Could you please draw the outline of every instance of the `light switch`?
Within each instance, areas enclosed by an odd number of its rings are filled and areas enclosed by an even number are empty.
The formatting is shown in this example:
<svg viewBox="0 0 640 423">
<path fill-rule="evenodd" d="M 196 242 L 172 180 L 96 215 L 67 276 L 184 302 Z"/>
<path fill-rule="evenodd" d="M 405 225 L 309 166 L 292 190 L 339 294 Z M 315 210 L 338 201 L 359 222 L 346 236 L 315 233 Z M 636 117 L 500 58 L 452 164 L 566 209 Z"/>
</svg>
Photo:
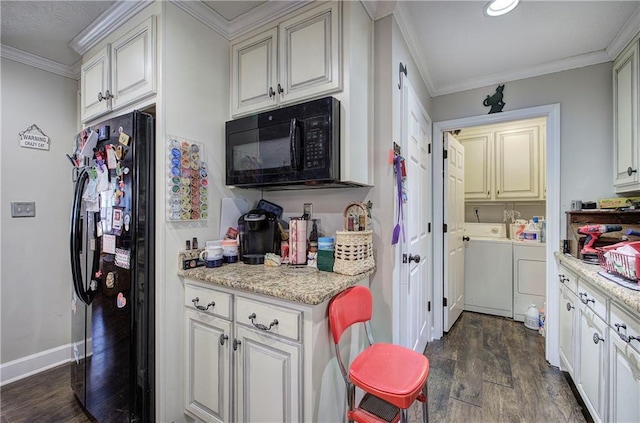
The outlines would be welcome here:
<svg viewBox="0 0 640 423">
<path fill-rule="evenodd" d="M 25 202 L 11 201 L 11 207 L 12 217 L 35 217 L 35 202 Z"/>
</svg>

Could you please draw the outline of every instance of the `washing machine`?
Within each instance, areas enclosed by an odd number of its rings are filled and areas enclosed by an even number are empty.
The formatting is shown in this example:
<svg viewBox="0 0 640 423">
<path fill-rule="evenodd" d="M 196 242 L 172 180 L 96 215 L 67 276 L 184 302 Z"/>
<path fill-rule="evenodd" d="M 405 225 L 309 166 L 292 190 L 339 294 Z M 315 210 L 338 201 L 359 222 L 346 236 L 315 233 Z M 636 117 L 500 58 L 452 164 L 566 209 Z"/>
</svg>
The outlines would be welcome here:
<svg viewBox="0 0 640 423">
<path fill-rule="evenodd" d="M 517 321 L 524 321 L 526 311 L 532 303 L 540 310 L 543 306 L 546 300 L 546 243 L 538 243 L 518 241 L 513 241 L 513 296 L 514 300 L 513 305 L 513 319 Z"/>
<path fill-rule="evenodd" d="M 512 241 L 506 237 L 506 228 L 505 224 L 485 223 L 465 223 L 465 243 L 464 310 L 511 318 L 513 313 Z"/>
</svg>

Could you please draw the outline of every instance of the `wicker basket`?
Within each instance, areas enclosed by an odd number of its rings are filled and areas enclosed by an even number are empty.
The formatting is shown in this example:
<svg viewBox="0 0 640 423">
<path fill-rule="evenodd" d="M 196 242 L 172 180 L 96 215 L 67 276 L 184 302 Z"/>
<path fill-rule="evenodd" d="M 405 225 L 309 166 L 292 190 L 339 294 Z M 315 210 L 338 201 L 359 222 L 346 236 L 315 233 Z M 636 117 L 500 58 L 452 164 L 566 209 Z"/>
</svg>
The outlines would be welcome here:
<svg viewBox="0 0 640 423">
<path fill-rule="evenodd" d="M 344 230 L 336 232 L 335 247 L 335 259 L 333 269 L 334 272 L 346 275 L 355 275 L 363 273 L 371 269 L 375 266 L 375 262 L 373 252 L 373 231 L 366 229 L 369 225 L 368 209 L 366 204 L 361 202 L 355 202 L 347 205 L 344 211 Z M 348 218 L 353 215 L 357 216 L 359 223 L 361 216 L 364 220 L 364 227 L 366 230 L 359 231 L 359 230 L 350 231 L 346 230 L 348 226 Z"/>
</svg>

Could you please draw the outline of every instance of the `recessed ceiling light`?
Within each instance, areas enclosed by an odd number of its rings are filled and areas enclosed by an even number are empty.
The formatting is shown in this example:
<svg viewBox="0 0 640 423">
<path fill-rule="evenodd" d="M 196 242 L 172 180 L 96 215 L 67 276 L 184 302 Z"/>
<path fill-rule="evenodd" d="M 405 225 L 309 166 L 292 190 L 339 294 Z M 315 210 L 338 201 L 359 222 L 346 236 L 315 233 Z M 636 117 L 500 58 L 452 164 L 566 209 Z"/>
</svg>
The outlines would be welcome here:
<svg viewBox="0 0 640 423">
<path fill-rule="evenodd" d="M 484 9 L 484 13 L 488 16 L 500 16 L 505 14 L 513 10 L 519 4 L 519 0 L 492 0 L 486 5 Z"/>
</svg>

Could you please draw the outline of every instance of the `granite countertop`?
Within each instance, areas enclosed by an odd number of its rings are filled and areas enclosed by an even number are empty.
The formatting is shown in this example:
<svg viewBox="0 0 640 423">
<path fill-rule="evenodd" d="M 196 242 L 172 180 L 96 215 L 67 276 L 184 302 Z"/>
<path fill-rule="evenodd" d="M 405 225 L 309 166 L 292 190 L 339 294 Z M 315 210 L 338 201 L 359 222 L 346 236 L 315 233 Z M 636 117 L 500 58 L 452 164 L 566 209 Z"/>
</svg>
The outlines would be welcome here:
<svg viewBox="0 0 640 423">
<path fill-rule="evenodd" d="M 345 289 L 354 285 L 374 272 L 375 268 L 367 272 L 353 276 L 342 275 L 337 273 L 320 271 L 314 268 L 307 267 L 295 268 L 284 265 L 277 267 L 270 267 L 263 265 L 247 265 L 243 263 L 234 263 L 215 268 L 198 267 L 186 270 L 178 269 L 178 276 L 220 286 L 238 289 L 296 302 L 312 305 L 320 304 Z M 179 256 L 180 267 L 184 259 L 197 258 L 201 250 L 180 251 Z"/>
<path fill-rule="evenodd" d="M 604 270 L 598 265 L 588 264 L 570 255 L 556 252 L 555 255 L 560 264 L 575 272 L 581 278 L 585 279 L 599 288 L 606 293 L 612 298 L 626 305 L 633 310 L 640 314 L 640 291 L 636 291 L 632 289 L 624 287 L 599 275 L 598 272 Z"/>
</svg>

